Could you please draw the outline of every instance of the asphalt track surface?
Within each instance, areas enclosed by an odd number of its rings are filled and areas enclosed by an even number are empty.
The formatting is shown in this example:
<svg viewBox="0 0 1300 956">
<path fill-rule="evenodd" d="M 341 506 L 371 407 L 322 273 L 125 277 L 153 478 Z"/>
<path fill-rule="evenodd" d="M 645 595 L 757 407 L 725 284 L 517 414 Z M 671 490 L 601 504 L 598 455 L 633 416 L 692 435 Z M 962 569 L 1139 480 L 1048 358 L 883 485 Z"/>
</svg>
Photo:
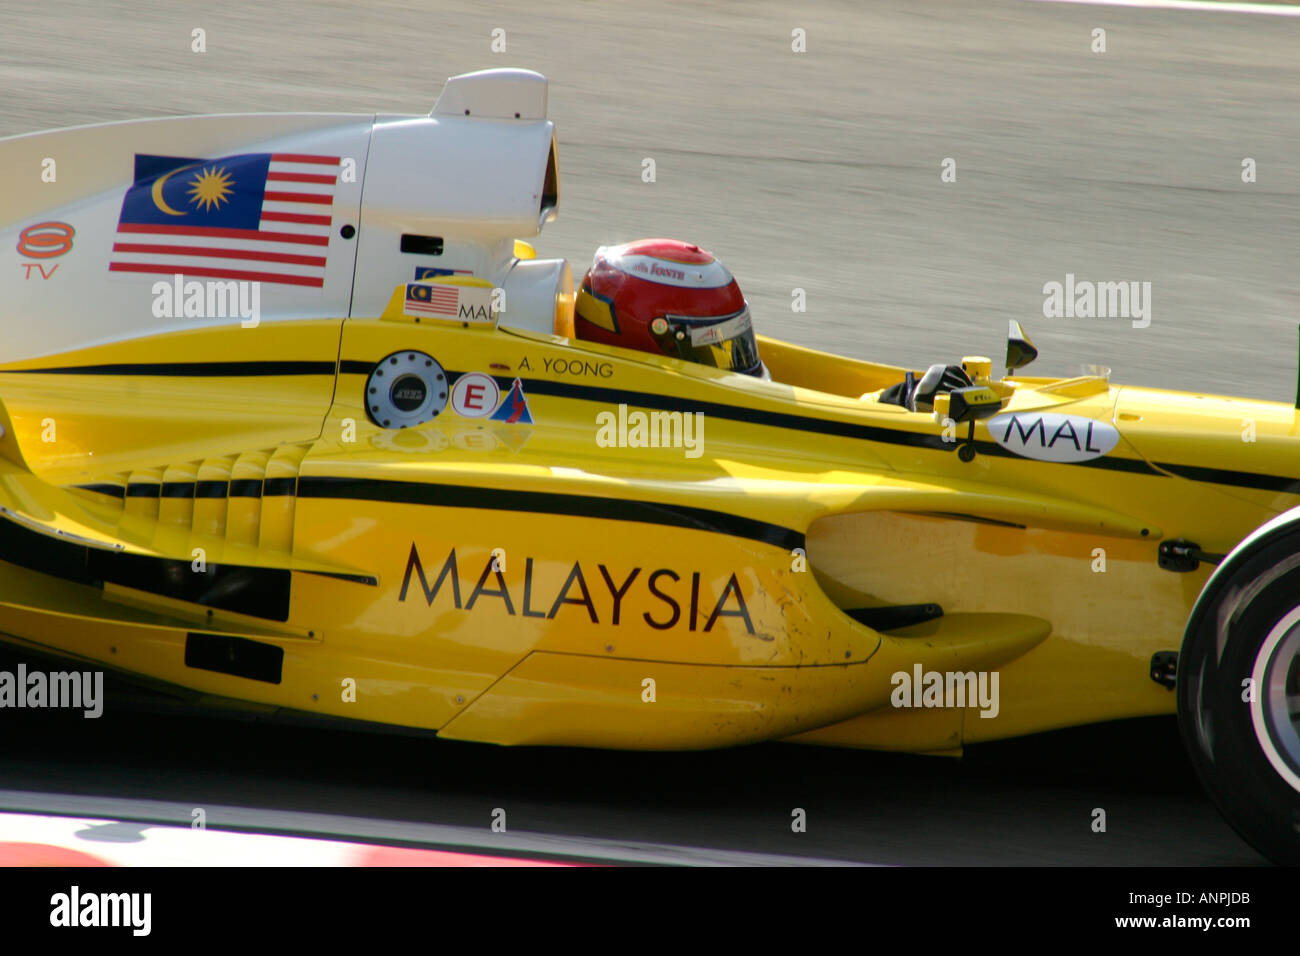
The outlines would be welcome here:
<svg viewBox="0 0 1300 956">
<path fill-rule="evenodd" d="M 962 760 L 773 744 L 703 753 L 633 753 L 563 749 L 520 749 L 124 709 L 116 693 L 98 720 L 67 713 L 7 712 L 0 752 L 0 809 L 189 824 L 191 808 L 204 807 L 209 828 L 286 832 L 600 861 L 723 864 L 855 863 L 897 865 L 1259 865 L 1265 862 L 1234 834 L 1205 798 L 1187 762 L 1172 718 L 1126 721 L 971 748 Z M 807 831 L 794 833 L 791 824 L 796 808 L 806 811 Z M 506 834 L 491 832 L 494 810 L 505 810 Z M 1093 832 L 1094 810 L 1105 810 L 1106 832 Z"/>
<path fill-rule="evenodd" d="M 975 353 L 999 356 L 1007 318 L 1022 319 L 1043 353 L 1035 372 L 1065 374 L 1082 362 L 1111 365 L 1116 381 L 1288 400 L 1295 398 L 1300 184 L 1300 18 L 1033 2 L 815 3 L 399 3 L 0 2 L 0 135 L 143 115 L 250 111 L 428 112 L 446 75 L 493 66 L 526 66 L 546 73 L 561 148 L 562 215 L 537 242 L 540 254 L 568 256 L 579 275 L 597 245 L 653 234 L 688 238 L 716 251 L 742 282 L 760 331 L 817 347 L 915 367 Z M 1141 721 L 988 746 L 961 762 L 772 745 L 719 754 L 651 755 L 524 751 L 203 720 L 123 716 L 80 722 L 35 720 L 0 746 L 0 788 L 133 797 L 482 826 L 493 807 L 508 807 L 512 830 L 885 863 L 1255 863 L 1260 859 L 1221 822 L 1187 769 L 1172 721 Z M 1095 281 L 1151 281 L 1152 324 L 1140 330 L 1124 319 L 1044 319 L 1042 285 L 1070 274 Z M 790 833 L 791 808 L 809 810 L 808 833 Z M 1090 832 L 1091 808 L 1108 810 L 1107 834 Z M 190 53 L 192 29 L 206 30 L 208 53 Z M 790 311 L 792 289 L 806 289 L 807 313 Z M 791 52 L 792 29 L 806 30 L 807 53 Z M 957 182 L 940 182 L 941 161 L 956 160 Z M 1090 51 L 1096 27 L 1106 29 L 1107 53 Z M 1241 162 L 1256 160 L 1257 182 L 1242 183 Z M 496 27 L 506 30 L 506 53 L 489 49 Z M 643 159 L 656 160 L 656 182 L 642 182 Z"/>
</svg>

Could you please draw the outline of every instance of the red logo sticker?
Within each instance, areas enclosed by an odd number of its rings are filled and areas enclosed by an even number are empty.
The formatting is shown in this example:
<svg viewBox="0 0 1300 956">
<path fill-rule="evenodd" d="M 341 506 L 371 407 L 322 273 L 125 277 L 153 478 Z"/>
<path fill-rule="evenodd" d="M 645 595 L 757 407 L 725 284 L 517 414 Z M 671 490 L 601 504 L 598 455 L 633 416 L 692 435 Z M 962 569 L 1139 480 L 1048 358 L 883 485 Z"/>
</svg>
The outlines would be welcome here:
<svg viewBox="0 0 1300 956">
<path fill-rule="evenodd" d="M 496 409 L 500 398 L 500 390 L 495 380 L 489 375 L 479 372 L 470 372 L 462 375 L 456 380 L 451 393 L 451 403 L 454 410 L 460 415 L 467 418 L 479 418 L 488 416 Z"/>
<path fill-rule="evenodd" d="M 67 223 L 56 221 L 46 221 L 29 226 L 22 230 L 16 248 L 21 255 L 28 258 L 46 259 L 60 256 L 71 250 L 76 229 Z"/>
</svg>

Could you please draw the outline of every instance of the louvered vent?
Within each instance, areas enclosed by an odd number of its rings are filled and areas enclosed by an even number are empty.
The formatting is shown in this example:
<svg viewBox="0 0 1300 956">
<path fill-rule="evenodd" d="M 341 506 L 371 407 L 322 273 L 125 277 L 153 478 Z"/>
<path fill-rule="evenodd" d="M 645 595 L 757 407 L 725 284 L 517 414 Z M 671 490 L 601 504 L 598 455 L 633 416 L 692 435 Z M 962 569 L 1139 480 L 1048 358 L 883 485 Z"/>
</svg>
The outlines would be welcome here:
<svg viewBox="0 0 1300 956">
<path fill-rule="evenodd" d="M 198 535 L 224 537 L 230 542 L 284 552 L 291 551 L 298 474 L 309 445 L 284 445 L 276 448 L 122 473 L 108 481 L 78 486 L 73 490 L 91 498 L 98 504 L 117 498 L 125 514 L 191 530 Z"/>
</svg>

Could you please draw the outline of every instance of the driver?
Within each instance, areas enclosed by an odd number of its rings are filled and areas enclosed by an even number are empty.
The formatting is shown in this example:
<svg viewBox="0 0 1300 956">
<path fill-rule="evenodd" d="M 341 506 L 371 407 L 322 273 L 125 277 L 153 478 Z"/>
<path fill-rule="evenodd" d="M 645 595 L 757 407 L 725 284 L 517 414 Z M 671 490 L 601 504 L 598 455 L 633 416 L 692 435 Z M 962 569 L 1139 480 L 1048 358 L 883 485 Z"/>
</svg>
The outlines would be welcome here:
<svg viewBox="0 0 1300 956">
<path fill-rule="evenodd" d="M 748 307 L 736 280 L 721 262 L 701 247 L 673 239 L 643 239 L 617 246 L 599 248 L 578 290 L 575 307 L 575 333 L 579 339 L 669 356 L 723 369 L 771 379 L 759 356 Z"/>
<path fill-rule="evenodd" d="M 918 378 L 912 370 L 906 372 L 904 381 L 884 389 L 877 398 L 878 402 L 899 405 L 911 411 L 933 412 L 935 395 L 974 385 L 973 380 L 962 365 L 934 364 Z"/>
<path fill-rule="evenodd" d="M 576 296 L 574 331 L 579 339 L 674 357 L 770 380 L 770 374 L 760 358 L 748 307 L 735 278 L 715 256 L 695 244 L 656 237 L 597 249 L 592 266 L 582 280 Z M 961 365 L 939 365 L 919 376 L 909 371 L 903 381 L 872 397 L 881 402 L 900 405 L 912 411 L 932 411 L 934 395 L 973 384 Z"/>
</svg>

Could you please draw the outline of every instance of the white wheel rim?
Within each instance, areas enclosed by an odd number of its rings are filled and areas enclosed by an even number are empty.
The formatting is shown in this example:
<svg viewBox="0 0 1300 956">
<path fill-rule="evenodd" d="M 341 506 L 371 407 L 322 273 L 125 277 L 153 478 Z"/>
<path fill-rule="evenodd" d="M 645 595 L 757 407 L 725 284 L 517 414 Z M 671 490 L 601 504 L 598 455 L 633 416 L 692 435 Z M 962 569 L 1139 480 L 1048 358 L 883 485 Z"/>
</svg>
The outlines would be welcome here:
<svg viewBox="0 0 1300 956">
<path fill-rule="evenodd" d="M 1270 631 L 1257 653 L 1252 674 L 1254 698 L 1250 703 L 1252 721 L 1257 741 L 1274 770 L 1295 790 L 1300 791 L 1300 700 L 1295 676 L 1300 663 L 1300 606 L 1284 616 Z"/>
</svg>

